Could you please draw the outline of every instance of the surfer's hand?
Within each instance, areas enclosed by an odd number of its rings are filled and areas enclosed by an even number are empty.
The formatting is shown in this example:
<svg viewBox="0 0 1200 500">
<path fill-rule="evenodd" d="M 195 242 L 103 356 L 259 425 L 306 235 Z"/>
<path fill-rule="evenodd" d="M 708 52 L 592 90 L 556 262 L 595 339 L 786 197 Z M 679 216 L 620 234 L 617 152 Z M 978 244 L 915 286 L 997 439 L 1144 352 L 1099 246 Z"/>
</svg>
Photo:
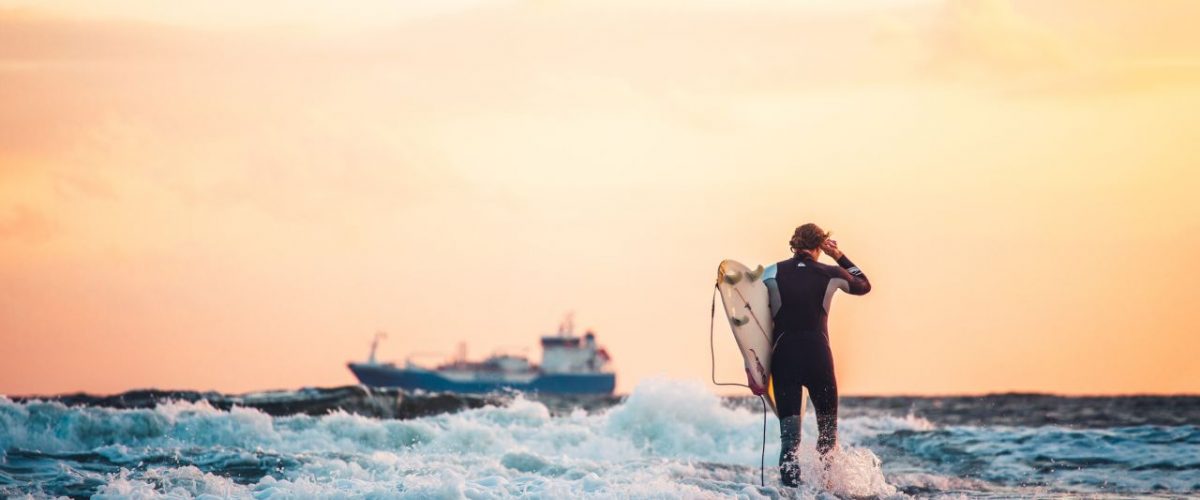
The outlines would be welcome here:
<svg viewBox="0 0 1200 500">
<path fill-rule="evenodd" d="M 830 257 L 836 260 L 842 257 L 843 253 L 839 249 L 836 240 L 827 240 L 819 246 L 823 252 Z"/>
</svg>

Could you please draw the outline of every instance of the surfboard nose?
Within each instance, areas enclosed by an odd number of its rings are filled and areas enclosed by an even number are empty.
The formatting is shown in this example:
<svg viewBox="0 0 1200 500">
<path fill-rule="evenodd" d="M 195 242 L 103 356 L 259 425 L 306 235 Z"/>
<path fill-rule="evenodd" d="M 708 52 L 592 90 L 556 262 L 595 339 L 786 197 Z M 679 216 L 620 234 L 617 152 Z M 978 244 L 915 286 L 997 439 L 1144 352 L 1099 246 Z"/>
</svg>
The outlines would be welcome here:
<svg viewBox="0 0 1200 500">
<path fill-rule="evenodd" d="M 724 273 L 723 278 L 726 283 L 730 285 L 734 285 L 741 281 L 743 277 L 743 272 L 736 271 L 732 273 Z"/>
</svg>

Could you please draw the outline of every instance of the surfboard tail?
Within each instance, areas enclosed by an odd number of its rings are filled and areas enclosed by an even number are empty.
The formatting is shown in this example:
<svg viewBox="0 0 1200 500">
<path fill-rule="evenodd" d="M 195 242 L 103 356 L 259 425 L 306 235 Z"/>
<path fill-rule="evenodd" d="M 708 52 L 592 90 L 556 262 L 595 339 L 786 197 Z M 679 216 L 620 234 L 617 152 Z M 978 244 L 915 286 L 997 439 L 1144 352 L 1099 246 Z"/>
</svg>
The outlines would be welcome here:
<svg viewBox="0 0 1200 500">
<path fill-rule="evenodd" d="M 767 394 L 769 388 L 757 382 L 755 377 L 751 370 L 747 367 L 746 372 L 749 387 L 754 395 L 758 396 L 762 395 Z"/>
<path fill-rule="evenodd" d="M 760 396 L 768 393 L 769 389 L 768 385 L 769 375 L 759 359 L 757 353 L 751 350 L 754 360 L 753 367 L 748 363 L 745 368 L 749 387 L 754 395 Z M 757 371 L 758 377 L 754 376 Z"/>
</svg>

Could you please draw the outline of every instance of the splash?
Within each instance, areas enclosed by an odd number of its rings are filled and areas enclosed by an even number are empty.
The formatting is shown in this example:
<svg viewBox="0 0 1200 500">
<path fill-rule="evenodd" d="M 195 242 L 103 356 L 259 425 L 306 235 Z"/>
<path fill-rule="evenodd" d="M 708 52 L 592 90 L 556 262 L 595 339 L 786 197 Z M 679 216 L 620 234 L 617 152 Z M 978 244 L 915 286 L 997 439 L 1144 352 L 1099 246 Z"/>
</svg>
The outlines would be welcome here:
<svg viewBox="0 0 1200 500">
<path fill-rule="evenodd" d="M 907 409 L 907 401 L 878 402 L 871 407 L 848 405 L 839 427 L 840 449 L 823 463 L 814 449 L 815 425 L 811 416 L 805 417 L 800 463 L 804 485 L 797 489 L 781 488 L 777 470 L 779 422 L 768 418 L 766 487 L 758 485 L 763 415 L 756 406 L 718 397 L 700 383 L 649 379 L 621 402 L 599 409 L 565 411 L 519 395 L 461 411 L 401 420 L 376 418 L 340 411 L 319 415 L 272 416 L 255 408 L 219 408 L 205 401 L 161 402 L 151 408 L 119 409 L 0 398 L 0 496 L 197 497 L 469 498 L 544 497 L 760 498 L 877 497 L 968 495 L 1005 496 L 1069 494 L 1131 496 L 1146 494 L 1192 495 L 1200 492 L 1200 429 L 1192 425 L 1075 429 L 1053 426 L 1025 427 L 934 424 L 904 409 L 892 414 L 879 405 Z"/>
<path fill-rule="evenodd" d="M 66 406 L 61 403 L 0 401 L 0 446 L 24 461 L 55 459 L 67 473 L 32 490 L 5 486 L 4 492 L 70 490 L 71 483 L 98 483 L 92 492 L 101 498 L 127 497 L 262 496 L 285 495 L 335 497 L 373 495 L 420 498 L 486 498 L 512 496 L 603 498 L 615 495 L 672 498 L 772 498 L 796 493 L 777 487 L 778 424 L 772 417 L 768 429 L 768 487 L 758 486 L 762 414 L 731 406 L 699 383 L 652 379 L 638 386 L 625 401 L 600 412 L 575 411 L 555 417 L 544 403 L 517 396 L 504 404 L 410 420 L 383 420 L 336 411 L 328 415 L 273 417 L 254 409 L 235 407 L 224 411 L 204 402 L 164 402 L 151 409 L 124 410 Z M 878 460 L 867 450 L 849 447 L 830 470 L 833 492 L 878 496 L 896 493 L 883 479 Z"/>
</svg>

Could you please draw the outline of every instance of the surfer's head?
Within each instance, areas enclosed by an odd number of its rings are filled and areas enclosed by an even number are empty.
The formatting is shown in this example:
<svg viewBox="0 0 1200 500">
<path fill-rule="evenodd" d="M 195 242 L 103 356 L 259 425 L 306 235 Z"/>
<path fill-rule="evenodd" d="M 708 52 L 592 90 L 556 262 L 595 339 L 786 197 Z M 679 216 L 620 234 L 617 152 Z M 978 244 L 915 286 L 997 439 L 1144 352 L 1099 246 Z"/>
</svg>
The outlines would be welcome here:
<svg viewBox="0 0 1200 500">
<path fill-rule="evenodd" d="M 795 253 L 807 252 L 811 254 L 815 257 L 819 255 L 820 247 L 829 237 L 831 233 L 825 231 L 813 223 L 807 223 L 796 228 L 790 242 L 791 250 Z"/>
</svg>

